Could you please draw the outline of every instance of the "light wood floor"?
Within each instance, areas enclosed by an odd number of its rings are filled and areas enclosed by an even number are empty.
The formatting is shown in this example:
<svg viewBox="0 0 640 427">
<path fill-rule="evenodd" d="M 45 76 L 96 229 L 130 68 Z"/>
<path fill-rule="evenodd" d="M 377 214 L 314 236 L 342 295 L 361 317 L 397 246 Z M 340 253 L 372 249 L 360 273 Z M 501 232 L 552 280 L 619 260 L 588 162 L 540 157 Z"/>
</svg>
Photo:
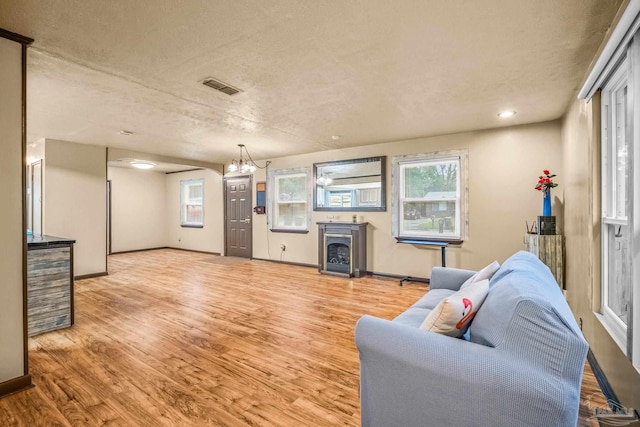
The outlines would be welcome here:
<svg viewBox="0 0 640 427">
<path fill-rule="evenodd" d="M 44 334 L 30 340 L 30 370 L 36 387 L 0 400 L 0 426 L 244 426 L 298 426 L 359 425 L 358 357 L 353 338 L 355 321 L 364 313 L 392 319 L 425 292 L 424 284 L 409 284 L 399 288 L 397 281 L 370 277 L 350 280 L 317 274 L 315 269 L 260 261 L 244 261 L 232 265 L 216 263 L 216 256 L 173 250 L 159 250 L 110 256 L 109 276 L 76 282 L 76 324 L 72 328 Z M 585 376 L 580 426 L 596 426 L 590 407 L 605 405 L 590 371 Z"/>
</svg>

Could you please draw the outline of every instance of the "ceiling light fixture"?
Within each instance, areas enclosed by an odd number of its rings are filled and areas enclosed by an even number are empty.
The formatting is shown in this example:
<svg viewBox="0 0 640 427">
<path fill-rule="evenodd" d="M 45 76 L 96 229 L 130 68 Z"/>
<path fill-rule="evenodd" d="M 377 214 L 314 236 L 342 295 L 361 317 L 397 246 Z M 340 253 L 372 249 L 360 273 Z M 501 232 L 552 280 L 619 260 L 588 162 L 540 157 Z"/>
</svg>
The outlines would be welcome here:
<svg viewBox="0 0 640 427">
<path fill-rule="evenodd" d="M 121 135 L 126 136 L 130 136 L 134 134 L 134 132 L 132 131 L 124 130 L 120 130 L 118 133 Z"/>
<path fill-rule="evenodd" d="M 318 179 L 317 177 L 316 183 L 321 186 L 331 185 L 329 184 L 331 184 L 333 180 L 328 176 L 330 174 L 325 175 L 324 173 L 321 173 L 321 175 Z"/>
<path fill-rule="evenodd" d="M 340 139 L 340 135 L 332 135 L 332 140 L 338 140 Z"/>
<path fill-rule="evenodd" d="M 256 169 L 265 169 L 271 162 L 267 160 L 264 167 L 257 165 L 253 160 L 244 144 L 237 144 L 240 149 L 240 154 L 238 159 L 233 159 L 228 167 L 227 171 L 231 172 L 252 173 L 256 171 Z M 246 159 L 243 153 L 243 152 L 246 153 Z"/>
<path fill-rule="evenodd" d="M 146 170 L 151 169 L 156 166 L 156 164 L 151 162 L 138 160 L 135 160 L 130 162 L 131 166 L 135 168 L 140 169 Z"/>
<path fill-rule="evenodd" d="M 516 115 L 516 111 L 504 111 L 497 114 L 499 118 L 510 118 Z"/>
</svg>

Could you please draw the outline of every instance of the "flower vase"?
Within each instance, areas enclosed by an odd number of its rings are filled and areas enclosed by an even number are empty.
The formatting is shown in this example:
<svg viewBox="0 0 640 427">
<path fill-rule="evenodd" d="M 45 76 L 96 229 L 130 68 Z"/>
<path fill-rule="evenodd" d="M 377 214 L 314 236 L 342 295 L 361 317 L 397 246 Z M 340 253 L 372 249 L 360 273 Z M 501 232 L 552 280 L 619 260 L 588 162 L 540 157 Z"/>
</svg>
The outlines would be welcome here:
<svg viewBox="0 0 640 427">
<path fill-rule="evenodd" d="M 542 216 L 551 216 L 551 194 L 550 190 L 547 190 L 543 192 L 543 209 Z"/>
</svg>

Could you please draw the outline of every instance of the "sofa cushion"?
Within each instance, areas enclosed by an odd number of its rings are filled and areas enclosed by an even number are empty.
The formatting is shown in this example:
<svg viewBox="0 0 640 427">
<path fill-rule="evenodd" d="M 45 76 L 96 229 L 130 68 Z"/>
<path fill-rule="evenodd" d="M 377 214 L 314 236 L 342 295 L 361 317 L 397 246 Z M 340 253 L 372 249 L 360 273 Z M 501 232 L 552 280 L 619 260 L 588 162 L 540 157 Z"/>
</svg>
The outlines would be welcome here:
<svg viewBox="0 0 640 427">
<path fill-rule="evenodd" d="M 487 280 L 491 279 L 494 274 L 500 269 L 500 265 L 497 261 L 493 261 L 493 262 L 477 272 L 463 283 L 459 289 L 463 289 L 468 286 L 475 282 L 483 280 Z"/>
<path fill-rule="evenodd" d="M 394 321 L 412 327 L 418 328 L 433 309 L 445 298 L 455 293 L 455 291 L 448 289 L 433 289 L 435 290 L 430 290 L 415 303 L 402 313 L 392 320 Z"/>
<path fill-rule="evenodd" d="M 429 291 L 415 303 L 410 307 L 425 308 L 432 310 L 444 299 L 449 296 L 455 293 L 455 291 L 448 289 L 434 289 Z"/>
<path fill-rule="evenodd" d="M 461 337 L 466 331 L 470 323 L 485 299 L 489 291 L 489 281 L 485 279 L 480 281 L 473 282 L 463 289 L 447 297 L 436 306 L 426 318 L 420 327 L 425 330 L 455 337 Z"/>
<path fill-rule="evenodd" d="M 408 326 L 419 328 L 422 323 L 432 310 L 431 309 L 416 307 L 410 307 L 402 313 L 392 320 L 395 322 Z"/>
<path fill-rule="evenodd" d="M 492 347 L 498 347 L 504 344 L 515 345 L 524 345 L 523 340 L 527 339 L 527 333 L 532 333 L 531 342 L 540 341 L 544 346 L 551 346 L 548 342 L 542 343 L 544 335 L 548 341 L 551 335 L 557 335 L 558 342 L 569 339 L 567 335 L 582 337 L 572 313 L 548 267 L 532 254 L 524 251 L 520 251 L 507 259 L 491 280 L 489 293 L 470 328 L 470 341 Z M 552 354 L 557 359 L 562 359 L 560 350 L 556 352 L 547 348 L 545 354 Z M 546 325 L 543 332 L 540 325 Z M 557 327 L 548 327 L 555 324 Z M 559 349 L 564 346 L 558 345 Z"/>
</svg>

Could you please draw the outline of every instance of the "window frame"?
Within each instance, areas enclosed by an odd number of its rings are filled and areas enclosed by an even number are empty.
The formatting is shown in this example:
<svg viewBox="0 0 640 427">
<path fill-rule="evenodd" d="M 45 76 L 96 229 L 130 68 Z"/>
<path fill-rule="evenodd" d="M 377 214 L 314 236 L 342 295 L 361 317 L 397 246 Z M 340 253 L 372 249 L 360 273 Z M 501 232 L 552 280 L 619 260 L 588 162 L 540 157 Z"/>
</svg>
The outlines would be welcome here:
<svg viewBox="0 0 640 427">
<path fill-rule="evenodd" d="M 268 227 L 271 232 L 302 233 L 307 233 L 310 231 L 312 206 L 312 174 L 310 166 L 302 168 L 268 170 L 267 202 L 269 207 L 267 210 L 267 217 Z M 278 206 L 285 203 L 278 200 L 277 195 L 279 191 L 279 181 L 288 177 L 297 177 L 304 176 L 305 180 L 305 189 L 306 193 L 304 202 L 298 200 L 297 203 L 305 203 L 305 216 L 302 225 L 296 225 L 295 220 L 290 226 L 278 224 L 279 212 Z"/>
<path fill-rule="evenodd" d="M 204 228 L 205 212 L 205 182 L 204 178 L 196 178 L 194 179 L 190 179 L 180 180 L 180 226 L 184 228 Z M 187 203 L 186 200 L 187 194 L 185 189 L 194 185 L 200 185 L 202 188 L 202 198 L 201 203 Z M 202 210 L 202 221 L 198 222 L 191 222 L 187 220 L 187 206 L 200 206 Z"/>
<path fill-rule="evenodd" d="M 625 227 L 629 230 L 632 222 L 628 204 L 624 215 L 618 215 L 619 189 L 618 177 L 616 173 L 618 158 L 616 153 L 617 145 L 617 109 L 613 97 L 618 91 L 626 86 L 627 90 L 627 102 L 623 118 L 625 122 L 625 139 L 627 147 L 633 143 L 633 136 L 629 131 L 627 124 L 632 120 L 634 106 L 631 92 L 630 69 L 630 58 L 625 55 L 604 85 L 601 96 L 601 237 L 601 273 L 601 300 L 599 316 L 600 321 L 626 356 L 631 353 L 631 346 L 633 339 L 629 337 L 629 332 L 633 330 L 632 325 L 624 323 L 608 305 L 610 289 L 610 241 L 609 237 L 612 228 L 619 227 Z M 624 197 L 634 197 L 625 184 Z M 633 303 L 629 301 L 631 317 L 633 315 Z M 633 158 L 629 156 L 627 160 L 633 162 Z M 626 198 L 627 203 L 634 201 Z M 632 181 L 629 187 L 634 187 Z"/>
<path fill-rule="evenodd" d="M 468 176 L 468 149 L 463 149 L 395 156 L 392 159 L 392 234 L 398 240 L 418 240 L 444 242 L 459 244 L 468 239 L 468 191 L 469 187 Z M 456 223 L 458 227 L 458 233 L 452 236 L 442 236 L 432 233 L 421 233 L 409 234 L 403 228 L 401 223 L 404 219 L 404 213 L 402 209 L 402 203 L 408 199 L 402 196 L 405 186 L 403 170 L 406 165 L 427 164 L 436 165 L 450 160 L 458 162 L 457 193 L 454 199 L 456 206 Z M 425 197 L 411 201 L 428 201 Z"/>
<path fill-rule="evenodd" d="M 615 219 L 607 216 L 603 206 L 593 214 L 600 215 L 601 227 L 599 238 L 600 251 L 598 255 L 601 265 L 599 281 L 601 300 L 594 309 L 594 313 L 636 369 L 640 372 L 640 288 L 639 284 L 640 275 L 640 197 L 634 197 L 636 187 L 640 187 L 640 149 L 636 149 L 640 140 L 640 115 L 640 18 L 637 14 L 640 10 L 640 2 L 630 2 L 617 22 L 585 81 L 578 95 L 579 99 L 590 101 L 597 91 L 602 91 L 601 95 L 603 100 L 607 95 L 608 86 L 620 68 L 620 64 L 626 60 L 627 82 L 627 122 L 631 127 L 627 144 L 630 153 L 626 159 L 630 163 L 627 193 L 627 227 L 629 236 L 628 245 L 631 261 L 629 270 L 631 287 L 628 299 L 630 318 L 627 319 L 627 333 L 616 339 L 611 322 L 607 321 L 602 309 L 605 298 L 605 278 L 610 274 L 607 270 L 610 260 L 605 248 L 606 240 L 612 237 L 606 232 L 611 228 L 604 225 L 605 221 L 610 225 L 614 225 Z M 603 166 L 606 160 L 602 152 L 600 158 L 602 163 L 600 173 L 601 194 L 594 197 L 602 205 L 607 204 L 606 172 Z M 604 128 L 607 124 L 604 110 L 600 118 L 594 116 L 593 121 L 600 120 L 601 134 L 600 148 L 606 152 Z M 616 230 L 613 235 L 620 234 L 620 230 Z M 605 104 L 601 103 L 602 109 L 605 110 Z"/>
</svg>

